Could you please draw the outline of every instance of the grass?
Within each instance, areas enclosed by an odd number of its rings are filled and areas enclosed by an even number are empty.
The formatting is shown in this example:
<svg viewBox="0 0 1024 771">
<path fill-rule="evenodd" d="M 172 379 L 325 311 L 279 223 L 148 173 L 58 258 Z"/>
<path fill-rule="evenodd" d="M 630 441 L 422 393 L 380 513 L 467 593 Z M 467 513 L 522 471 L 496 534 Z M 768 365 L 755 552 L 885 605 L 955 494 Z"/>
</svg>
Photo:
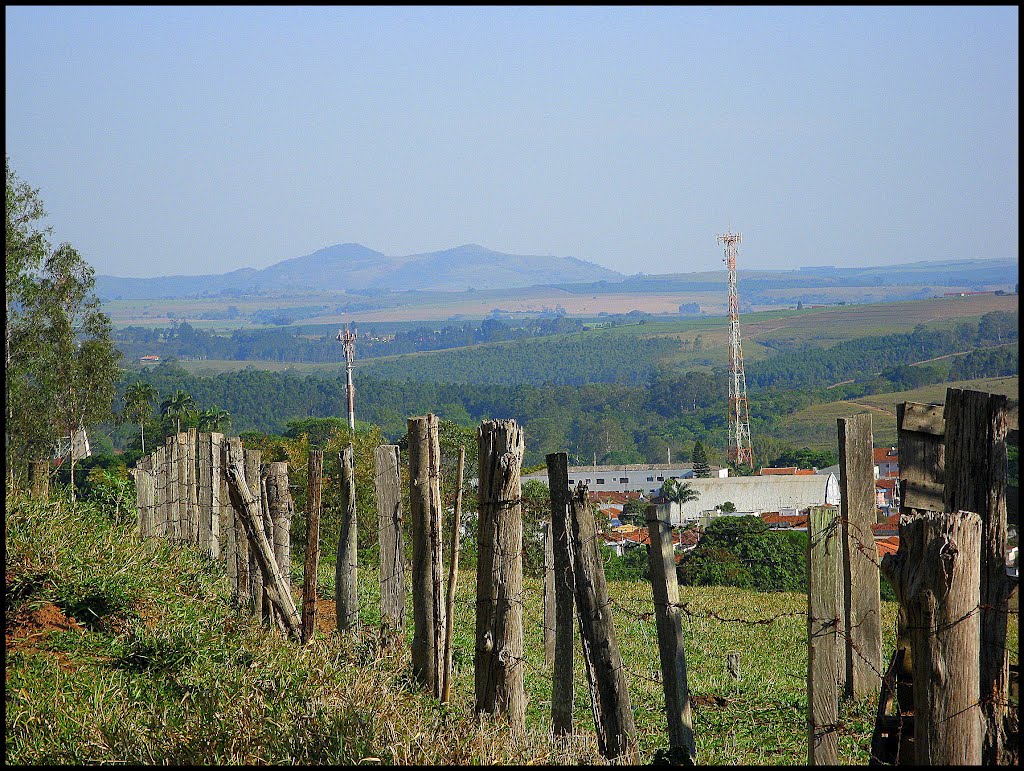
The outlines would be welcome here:
<svg viewBox="0 0 1024 771">
<path fill-rule="evenodd" d="M 813 449 L 836 449 L 836 419 L 864 412 L 871 412 L 874 442 L 875 446 L 895 446 L 897 442 L 895 405 L 900 402 L 943 403 L 948 388 L 970 389 L 1005 395 L 1014 400 L 1018 399 L 1019 377 L 1013 376 L 938 383 L 906 391 L 884 393 L 815 405 L 798 411 L 782 419 L 775 435 L 780 441 L 797 446 L 807 446 Z"/>
<path fill-rule="evenodd" d="M 582 657 L 577 649 L 573 740 L 559 743 L 549 738 L 551 681 L 543 656 L 541 581 L 527 577 L 524 587 L 524 679 L 528 697 L 527 732 L 515 737 L 498 721 L 477 721 L 472 712 L 475 572 L 461 571 L 456 595 L 453 700 L 444 707 L 420 691 L 410 678 L 411 605 L 407 610 L 406 640 L 388 643 L 377 634 L 379 594 L 375 569 L 360 569 L 361 631 L 338 636 L 325 601 L 316 642 L 301 650 L 231 606 L 229 585 L 219 565 L 186 548 L 157 541 L 138 544 L 132 522 L 115 522 L 97 506 L 56 498 L 43 504 L 9 491 L 6 542 L 7 623 L 6 742 L 9 763 L 328 764 L 418 764 L 599 763 Z M 766 594 L 731 588 L 680 588 L 691 613 L 683 620 L 699 764 L 805 764 L 806 758 L 806 597 L 799 594 Z M 658 658 L 651 590 L 646 583 L 609 582 L 613 618 L 637 725 L 641 763 L 668 745 L 661 686 L 654 678 Z M 874 717 L 873 699 L 841 704 L 840 763 L 866 763 Z M 892 650 L 896 606 L 883 602 L 884 656 Z M 333 598 L 334 567 L 326 561 L 319 572 L 320 597 Z M 741 678 L 735 682 L 725 671 L 728 652 L 741 652 Z M 770 623 L 722 622 L 711 615 L 752 620 L 777 619 Z M 1009 647 L 1016 652 L 1016 626 L 1011 624 Z M 291 573 L 297 583 L 302 571 L 297 563 Z"/>
</svg>

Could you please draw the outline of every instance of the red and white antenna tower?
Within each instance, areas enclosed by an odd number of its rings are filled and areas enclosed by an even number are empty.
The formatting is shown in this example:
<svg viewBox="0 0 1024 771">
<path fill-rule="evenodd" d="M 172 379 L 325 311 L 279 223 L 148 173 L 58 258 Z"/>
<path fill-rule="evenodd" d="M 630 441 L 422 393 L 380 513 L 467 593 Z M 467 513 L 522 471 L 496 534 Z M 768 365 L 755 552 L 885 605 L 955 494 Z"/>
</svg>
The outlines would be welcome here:
<svg viewBox="0 0 1024 771">
<path fill-rule="evenodd" d="M 353 363 L 355 356 L 355 342 L 356 338 L 347 325 L 344 331 L 340 330 L 336 338 L 338 341 L 342 342 L 346 363 L 347 387 L 348 417 L 350 430 L 354 432 L 354 388 L 352 376 Z"/>
<path fill-rule="evenodd" d="M 736 246 L 741 240 L 740 233 L 727 233 L 717 236 L 717 242 L 725 244 L 725 260 L 728 271 L 728 308 L 730 347 L 729 358 L 728 425 L 729 436 L 728 459 L 737 464 L 744 464 L 753 469 L 754 463 L 750 432 L 749 416 L 738 313 L 737 273 L 736 268 L 737 251 Z"/>
</svg>

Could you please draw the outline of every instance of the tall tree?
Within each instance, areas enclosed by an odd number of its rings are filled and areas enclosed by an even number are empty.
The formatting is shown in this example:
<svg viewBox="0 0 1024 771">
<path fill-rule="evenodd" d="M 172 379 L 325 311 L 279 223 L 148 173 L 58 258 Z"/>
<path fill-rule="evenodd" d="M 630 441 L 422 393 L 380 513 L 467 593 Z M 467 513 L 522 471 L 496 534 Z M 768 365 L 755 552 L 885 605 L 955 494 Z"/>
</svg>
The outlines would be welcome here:
<svg viewBox="0 0 1024 771">
<path fill-rule="evenodd" d="M 214 405 L 208 409 L 198 412 L 198 426 L 200 430 L 218 432 L 222 431 L 230 423 L 231 417 L 229 412 Z"/>
<path fill-rule="evenodd" d="M 661 490 L 661 495 L 670 501 L 681 504 L 693 501 L 698 500 L 700 496 L 700 492 L 694 489 L 689 482 L 685 482 L 677 478 L 668 478 L 663 483 Z"/>
<path fill-rule="evenodd" d="M 7 161 L 6 283 L 7 301 L 6 337 L 7 459 L 13 479 L 13 460 L 52 452 L 66 440 L 72 447 L 75 434 L 99 422 L 111 419 L 120 354 L 112 342 L 110 319 L 101 312 L 99 300 L 94 293 L 94 271 L 70 244 L 64 243 L 51 252 L 48 237 L 49 230 L 37 224 L 45 214 L 38 192 L 19 180 Z M 73 474 L 75 457 L 72 451 L 70 466 Z"/>
<path fill-rule="evenodd" d="M 196 404 L 194 398 L 182 389 L 177 389 L 174 394 L 163 401 L 160 406 L 161 414 L 175 421 L 176 429 L 176 433 L 180 433 L 181 429 L 181 422 L 183 418 L 187 420 L 190 417 L 196 412 Z"/>
<path fill-rule="evenodd" d="M 140 430 L 142 451 L 145 455 L 145 440 L 144 431 L 145 421 L 149 419 L 153 412 L 153 402 L 158 396 L 155 386 L 141 381 L 137 381 L 125 390 L 123 401 L 122 419 L 139 424 Z"/>
<path fill-rule="evenodd" d="M 698 439 L 695 441 L 692 453 L 692 461 L 695 476 L 699 478 L 709 478 L 711 474 L 706 452 L 704 447 Z"/>
</svg>

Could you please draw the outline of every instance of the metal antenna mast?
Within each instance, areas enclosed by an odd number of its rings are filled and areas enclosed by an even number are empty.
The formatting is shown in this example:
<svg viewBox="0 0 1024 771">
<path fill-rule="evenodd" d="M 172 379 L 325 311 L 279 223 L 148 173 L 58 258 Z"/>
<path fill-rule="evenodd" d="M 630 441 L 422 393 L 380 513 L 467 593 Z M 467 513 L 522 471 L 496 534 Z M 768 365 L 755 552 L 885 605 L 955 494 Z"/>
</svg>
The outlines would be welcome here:
<svg viewBox="0 0 1024 771">
<path fill-rule="evenodd" d="M 342 342 L 346 363 L 347 387 L 348 417 L 350 430 L 354 433 L 354 388 L 352 376 L 353 363 L 355 356 L 355 342 L 356 338 L 347 325 L 344 331 L 340 330 L 336 338 L 338 341 Z"/>
<path fill-rule="evenodd" d="M 728 232 L 717 237 L 717 243 L 725 243 L 725 260 L 728 271 L 728 308 L 730 347 L 729 360 L 728 424 L 729 436 L 728 457 L 730 461 L 739 464 L 746 464 L 753 469 L 754 463 L 750 432 L 748 403 L 747 399 L 739 322 L 736 262 L 737 256 L 736 246 L 741 240 L 741 234 Z"/>
</svg>

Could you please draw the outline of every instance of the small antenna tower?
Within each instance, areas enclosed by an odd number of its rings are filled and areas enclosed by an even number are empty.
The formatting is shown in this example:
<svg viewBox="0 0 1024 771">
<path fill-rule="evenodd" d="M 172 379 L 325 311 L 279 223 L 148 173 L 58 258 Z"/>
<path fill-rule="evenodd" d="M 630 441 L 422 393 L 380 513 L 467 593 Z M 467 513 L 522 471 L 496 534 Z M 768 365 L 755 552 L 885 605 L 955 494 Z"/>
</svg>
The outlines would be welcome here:
<svg viewBox="0 0 1024 771">
<path fill-rule="evenodd" d="M 725 244 L 725 260 L 728 271 L 728 308 L 730 348 L 729 358 L 728 425 L 729 436 L 728 459 L 737 464 L 746 464 L 753 469 L 754 463 L 750 432 L 748 401 L 747 400 L 739 321 L 736 261 L 737 257 L 736 245 L 741 241 L 741 234 L 728 232 L 717 236 L 717 242 Z"/>
<path fill-rule="evenodd" d="M 354 433 L 354 388 L 352 375 L 353 363 L 355 356 L 355 344 L 356 336 L 350 330 L 348 324 L 344 330 L 339 330 L 336 339 L 342 343 L 346 362 L 347 388 L 348 418 L 350 430 Z"/>
</svg>

